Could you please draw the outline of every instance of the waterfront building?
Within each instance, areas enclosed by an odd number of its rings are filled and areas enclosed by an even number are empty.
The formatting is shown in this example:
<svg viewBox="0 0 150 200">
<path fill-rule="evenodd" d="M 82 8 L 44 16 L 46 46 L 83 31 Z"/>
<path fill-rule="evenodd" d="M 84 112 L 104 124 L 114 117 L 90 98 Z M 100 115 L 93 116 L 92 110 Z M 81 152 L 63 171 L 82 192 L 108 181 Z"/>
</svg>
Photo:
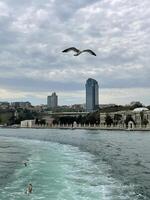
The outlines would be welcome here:
<svg viewBox="0 0 150 200">
<path fill-rule="evenodd" d="M 99 105 L 99 86 L 97 81 L 91 78 L 89 78 L 86 82 L 86 111 L 88 112 L 92 112 L 98 109 Z"/>
<path fill-rule="evenodd" d="M 51 108 L 56 108 L 58 105 L 58 97 L 54 91 L 52 94 L 52 95 L 47 97 L 47 106 Z"/>
<path fill-rule="evenodd" d="M 125 128 L 134 129 L 134 128 L 138 129 L 145 128 L 150 128 L 150 110 L 146 109 L 148 108 L 141 107 L 139 108 L 135 108 L 134 110 L 122 111 L 106 113 L 100 113 L 100 127 L 108 127 Z"/>
<path fill-rule="evenodd" d="M 35 127 L 35 120 L 24 120 L 22 121 L 21 122 L 21 123 L 20 127 L 23 128 L 30 128 Z"/>
</svg>

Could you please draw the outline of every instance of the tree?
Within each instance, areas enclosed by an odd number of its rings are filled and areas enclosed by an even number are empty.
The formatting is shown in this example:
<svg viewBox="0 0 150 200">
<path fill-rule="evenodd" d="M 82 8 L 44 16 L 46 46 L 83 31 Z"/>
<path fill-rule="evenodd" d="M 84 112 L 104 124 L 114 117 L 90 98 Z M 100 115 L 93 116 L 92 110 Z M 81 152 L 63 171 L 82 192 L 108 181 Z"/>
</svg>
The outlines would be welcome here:
<svg viewBox="0 0 150 200">
<path fill-rule="evenodd" d="M 150 111 L 150 105 L 149 105 L 147 107 Z"/>
<path fill-rule="evenodd" d="M 46 120 L 45 119 L 41 119 L 39 123 L 41 124 L 39 125 L 45 125 L 46 124 Z"/>
<path fill-rule="evenodd" d="M 135 122 L 132 117 L 131 115 L 127 115 L 125 121 L 124 121 L 126 125 L 127 126 L 130 120 L 131 121 L 135 124 Z"/>
<path fill-rule="evenodd" d="M 140 108 L 138 107 L 143 107 L 143 104 L 140 102 L 135 102 L 130 104 L 133 104 L 131 105 L 131 109 Z"/>
<path fill-rule="evenodd" d="M 38 124 L 39 126 L 39 119 L 37 117 L 35 120 L 35 124 Z"/>
<path fill-rule="evenodd" d="M 107 114 L 105 120 L 105 124 L 106 122 L 107 126 L 111 126 L 111 125 L 113 122 L 113 120 L 110 115 Z"/>
<path fill-rule="evenodd" d="M 147 119 L 144 118 L 142 122 L 142 125 L 146 125 L 145 126 L 149 123 Z"/>
<path fill-rule="evenodd" d="M 144 112 L 142 110 L 140 113 L 141 121 L 141 125 L 145 125 L 145 127 L 148 123 L 148 121 L 144 116 Z"/>
<path fill-rule="evenodd" d="M 115 114 L 114 116 L 114 120 L 113 120 L 115 125 L 117 125 L 119 122 L 120 121 L 122 120 L 122 115 L 120 114 Z"/>
<path fill-rule="evenodd" d="M 100 120 L 100 112 L 99 111 L 95 111 L 97 112 L 90 113 L 86 115 L 85 119 L 85 123 L 87 124 L 91 123 L 89 124 L 99 124 Z"/>
<path fill-rule="evenodd" d="M 62 116 L 64 117 L 60 117 L 59 120 L 60 124 L 73 124 L 74 121 L 76 121 L 76 117 L 68 116 Z"/>
</svg>

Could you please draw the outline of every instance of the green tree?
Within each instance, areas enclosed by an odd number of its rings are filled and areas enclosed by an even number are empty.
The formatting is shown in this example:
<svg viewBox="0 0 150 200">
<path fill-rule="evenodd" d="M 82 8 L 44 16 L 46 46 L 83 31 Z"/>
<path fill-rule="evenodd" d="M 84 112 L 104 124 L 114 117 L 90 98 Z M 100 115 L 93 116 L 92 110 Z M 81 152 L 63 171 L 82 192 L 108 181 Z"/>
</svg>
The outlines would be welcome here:
<svg viewBox="0 0 150 200">
<path fill-rule="evenodd" d="M 142 122 L 142 125 L 146 126 L 149 122 L 148 121 L 148 120 L 144 118 Z"/>
<path fill-rule="evenodd" d="M 135 125 L 135 122 L 132 117 L 131 115 L 127 115 L 127 116 L 124 122 L 125 122 L 126 126 L 128 126 L 129 121 L 132 121 Z"/>
<path fill-rule="evenodd" d="M 136 102 L 135 104 L 131 106 L 131 108 L 132 110 L 136 108 L 143 107 L 143 104 L 140 102 Z"/>
<path fill-rule="evenodd" d="M 68 116 L 64 116 L 59 118 L 59 123 L 62 124 L 73 124 L 74 121 L 76 121 L 76 117 Z"/>
<path fill-rule="evenodd" d="M 114 117 L 114 121 L 113 119 L 114 125 L 117 125 L 119 122 L 120 121 L 122 120 L 122 115 L 120 114 L 115 114 Z"/>
<path fill-rule="evenodd" d="M 105 124 L 106 122 L 107 126 L 111 126 L 111 125 L 113 122 L 113 120 L 110 115 L 107 114 L 105 120 Z"/>
</svg>

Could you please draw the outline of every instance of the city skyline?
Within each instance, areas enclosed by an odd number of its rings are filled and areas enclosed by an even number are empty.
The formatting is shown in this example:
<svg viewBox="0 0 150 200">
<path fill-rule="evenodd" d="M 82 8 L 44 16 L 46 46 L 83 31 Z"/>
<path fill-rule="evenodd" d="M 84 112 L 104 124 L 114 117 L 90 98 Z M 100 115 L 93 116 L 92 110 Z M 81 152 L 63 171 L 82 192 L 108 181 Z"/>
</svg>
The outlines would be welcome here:
<svg viewBox="0 0 150 200">
<path fill-rule="evenodd" d="M 49 94 L 50 90 L 56 91 L 60 98 L 59 105 L 66 105 L 74 104 L 79 102 L 84 103 L 85 99 L 84 83 L 87 78 L 90 77 L 98 81 L 101 86 L 101 104 L 107 103 L 126 104 L 132 101 L 139 101 L 146 105 L 150 105 L 150 86 L 149 82 L 150 76 L 150 66 L 149 68 L 150 59 L 149 54 L 150 50 L 149 41 L 150 23 L 149 19 L 150 15 L 150 0 L 138 0 L 134 1 L 126 0 L 100 0 L 67 1 L 62 4 L 60 0 L 32 0 L 28 1 L 24 0 L 0 0 L 0 23 L 1 27 L 0 40 L 1 44 L 0 51 L 0 68 L 1 72 L 0 79 L 0 101 L 30 101 L 33 105 L 46 103 L 45 97 Z M 69 46 L 75 46 L 80 49 L 91 49 L 96 53 L 96 57 L 83 54 L 79 57 L 75 57 L 71 55 L 64 55 L 61 51 Z"/>
</svg>

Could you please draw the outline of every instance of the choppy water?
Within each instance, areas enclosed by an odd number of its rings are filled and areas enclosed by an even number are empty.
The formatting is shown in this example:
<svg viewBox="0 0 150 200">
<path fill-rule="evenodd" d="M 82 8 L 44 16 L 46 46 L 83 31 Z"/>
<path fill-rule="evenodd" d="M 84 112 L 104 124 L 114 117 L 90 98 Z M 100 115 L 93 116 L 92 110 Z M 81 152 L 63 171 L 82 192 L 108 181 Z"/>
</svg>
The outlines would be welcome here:
<svg viewBox="0 0 150 200">
<path fill-rule="evenodd" d="M 17 129 L 0 129 L 0 200 L 22 200 L 29 199 L 36 200 L 40 199 L 47 200 L 128 200 L 150 200 L 150 156 L 149 152 L 150 148 L 150 132 L 128 132 L 77 130 L 61 130 Z M 28 196 L 25 192 L 26 187 L 31 182 L 33 186 L 33 193 Z M 27 168 L 25 167 L 21 161 L 29 159 Z"/>
</svg>

